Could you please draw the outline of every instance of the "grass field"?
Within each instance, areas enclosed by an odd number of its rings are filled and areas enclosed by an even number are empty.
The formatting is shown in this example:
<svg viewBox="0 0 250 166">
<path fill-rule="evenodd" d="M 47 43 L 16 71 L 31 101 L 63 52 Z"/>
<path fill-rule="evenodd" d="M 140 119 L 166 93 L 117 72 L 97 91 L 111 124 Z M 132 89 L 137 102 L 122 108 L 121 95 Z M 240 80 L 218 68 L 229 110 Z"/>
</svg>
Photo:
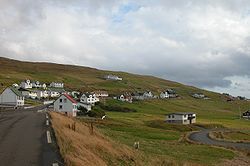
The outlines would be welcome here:
<svg viewBox="0 0 250 166">
<path fill-rule="evenodd" d="M 249 142 L 250 144 L 250 130 L 244 130 L 246 131 L 242 130 L 244 131 L 240 130 L 242 131 L 224 131 L 224 132 L 222 131 L 218 132 L 220 131 L 215 131 L 211 133 L 210 132 L 211 137 L 216 139 L 229 141 L 236 142 Z"/>
<path fill-rule="evenodd" d="M 237 152 L 233 152 L 229 150 L 202 145 L 194 145 L 188 143 L 182 139 L 185 134 L 190 131 L 197 130 L 197 126 L 193 125 L 186 125 L 188 126 L 168 124 L 164 122 L 165 114 L 178 111 L 183 112 L 191 111 L 197 113 L 197 123 L 206 126 L 223 126 L 228 128 L 243 129 L 250 132 L 250 126 L 249 121 L 239 119 L 238 106 L 242 108 L 247 107 L 249 103 L 245 102 L 229 103 L 222 100 L 216 102 L 216 99 L 208 100 L 198 100 L 190 98 L 184 98 L 186 99 L 158 100 L 135 102 L 131 104 L 117 101 L 115 100 L 110 100 L 106 101 L 106 105 L 113 105 L 135 109 L 137 112 L 130 113 L 112 112 L 106 112 L 108 119 L 106 119 L 106 123 L 97 124 L 97 125 L 101 132 L 120 143 L 122 143 L 132 148 L 134 141 L 140 141 L 140 151 L 146 156 L 145 162 L 150 165 L 153 158 L 169 159 L 170 161 L 174 161 L 180 164 L 188 163 L 206 165 L 217 165 L 227 159 L 232 159 L 237 156 Z"/>
</svg>

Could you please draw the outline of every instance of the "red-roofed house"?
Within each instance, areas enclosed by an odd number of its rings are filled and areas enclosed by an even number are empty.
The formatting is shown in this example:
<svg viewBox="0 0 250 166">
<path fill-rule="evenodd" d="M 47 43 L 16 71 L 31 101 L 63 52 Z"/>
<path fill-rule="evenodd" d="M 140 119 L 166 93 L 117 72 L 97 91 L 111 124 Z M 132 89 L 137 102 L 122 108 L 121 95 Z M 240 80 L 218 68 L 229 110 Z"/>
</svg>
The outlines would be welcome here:
<svg viewBox="0 0 250 166">
<path fill-rule="evenodd" d="M 62 94 L 54 103 L 54 111 L 56 111 L 64 114 L 69 116 L 76 117 L 77 115 L 77 101 L 75 101 L 72 97 L 67 94 Z"/>
</svg>

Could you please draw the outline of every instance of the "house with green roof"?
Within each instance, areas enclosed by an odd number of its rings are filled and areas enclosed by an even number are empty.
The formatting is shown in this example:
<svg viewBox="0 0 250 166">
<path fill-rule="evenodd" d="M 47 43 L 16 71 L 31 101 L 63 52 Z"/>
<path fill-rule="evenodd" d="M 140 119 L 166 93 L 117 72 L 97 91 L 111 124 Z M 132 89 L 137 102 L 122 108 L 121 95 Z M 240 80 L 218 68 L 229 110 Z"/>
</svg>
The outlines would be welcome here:
<svg viewBox="0 0 250 166">
<path fill-rule="evenodd" d="M 24 106 L 24 97 L 21 92 L 17 89 L 13 87 L 9 87 L 5 89 L 4 89 L 0 96 L 0 104 L 2 105 L 6 105 L 18 107 Z"/>
</svg>

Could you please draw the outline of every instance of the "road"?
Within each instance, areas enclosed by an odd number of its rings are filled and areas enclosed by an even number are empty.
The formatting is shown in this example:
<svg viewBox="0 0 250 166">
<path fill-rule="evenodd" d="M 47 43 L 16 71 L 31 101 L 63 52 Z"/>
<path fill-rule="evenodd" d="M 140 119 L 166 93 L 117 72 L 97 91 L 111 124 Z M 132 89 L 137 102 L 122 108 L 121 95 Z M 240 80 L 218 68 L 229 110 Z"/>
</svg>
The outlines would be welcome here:
<svg viewBox="0 0 250 166">
<path fill-rule="evenodd" d="M 208 136 L 210 131 L 215 131 L 215 129 L 214 130 L 210 129 L 204 129 L 198 132 L 195 132 L 191 134 L 190 133 L 189 139 L 193 141 L 205 144 L 218 146 L 222 146 L 228 148 L 234 148 L 234 149 L 250 151 L 250 143 L 238 143 L 225 141 L 221 141 L 212 139 Z M 220 131 L 224 129 L 217 129 L 216 131 Z"/>
<path fill-rule="evenodd" d="M 0 165 L 17 166 L 48 166 L 54 163 L 58 163 L 58 165 L 62 165 L 62 160 L 58 152 L 58 149 L 53 136 L 51 126 L 46 124 L 47 119 L 46 117 L 46 113 L 38 111 L 44 108 L 46 106 L 42 106 L 24 110 L 20 110 L 4 112 L 0 112 Z M 48 143 L 47 132 L 48 130 L 52 136 L 52 143 Z"/>
</svg>

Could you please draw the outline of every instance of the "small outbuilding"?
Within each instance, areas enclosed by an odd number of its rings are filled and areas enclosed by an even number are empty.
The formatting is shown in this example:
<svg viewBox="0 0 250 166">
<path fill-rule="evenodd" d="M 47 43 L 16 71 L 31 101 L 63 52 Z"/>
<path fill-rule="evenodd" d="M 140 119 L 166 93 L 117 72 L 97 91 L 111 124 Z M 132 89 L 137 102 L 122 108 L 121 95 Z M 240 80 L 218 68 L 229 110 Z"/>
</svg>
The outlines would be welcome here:
<svg viewBox="0 0 250 166">
<path fill-rule="evenodd" d="M 166 122 L 170 123 L 183 124 L 189 124 L 196 123 L 196 114 L 191 112 L 179 112 L 175 113 L 171 113 L 166 115 Z"/>
<path fill-rule="evenodd" d="M 243 113 L 242 116 L 242 117 L 246 119 L 250 119 L 250 111 L 247 111 Z"/>
</svg>

